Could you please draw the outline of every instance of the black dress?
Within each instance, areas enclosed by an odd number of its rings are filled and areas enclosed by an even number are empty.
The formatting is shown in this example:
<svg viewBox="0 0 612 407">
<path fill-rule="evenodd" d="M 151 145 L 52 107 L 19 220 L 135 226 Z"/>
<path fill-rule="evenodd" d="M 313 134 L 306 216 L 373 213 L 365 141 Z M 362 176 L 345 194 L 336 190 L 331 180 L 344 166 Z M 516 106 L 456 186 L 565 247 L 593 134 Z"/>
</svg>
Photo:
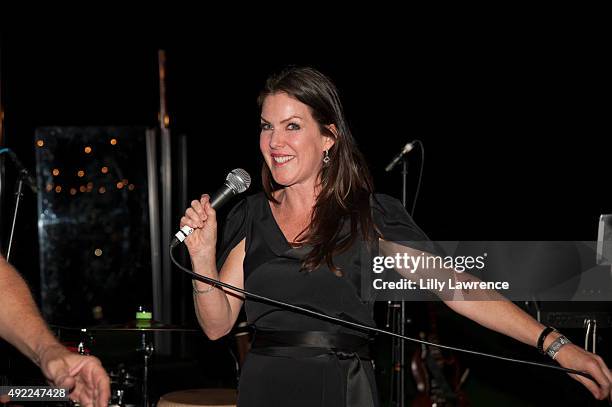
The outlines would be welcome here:
<svg viewBox="0 0 612 407">
<path fill-rule="evenodd" d="M 312 272 L 300 271 L 301 260 L 309 247 L 294 248 L 288 243 L 274 218 L 268 200 L 262 192 L 242 200 L 228 213 L 221 235 L 217 264 L 220 269 L 232 249 L 245 237 L 244 282 L 246 290 L 288 303 L 298 305 L 336 317 L 376 327 L 373 317 L 373 299 L 365 300 L 361 299 L 361 267 L 363 242 L 356 243 L 347 251 L 334 258 L 334 263 L 344 274 L 339 278 L 324 265 Z M 359 352 L 346 352 L 336 349 L 315 348 L 311 349 L 279 348 L 273 353 L 254 347 L 247 356 L 243 366 L 239 384 L 239 407 L 302 407 L 379 406 L 372 363 Z M 368 333 L 311 316 L 280 308 L 257 300 L 246 299 L 245 308 L 248 322 L 254 326 L 256 339 L 259 332 L 319 332 L 368 339 Z M 386 195 L 375 194 L 371 200 L 374 223 L 386 240 L 427 240 L 425 234 L 416 226 L 399 201 Z"/>
</svg>

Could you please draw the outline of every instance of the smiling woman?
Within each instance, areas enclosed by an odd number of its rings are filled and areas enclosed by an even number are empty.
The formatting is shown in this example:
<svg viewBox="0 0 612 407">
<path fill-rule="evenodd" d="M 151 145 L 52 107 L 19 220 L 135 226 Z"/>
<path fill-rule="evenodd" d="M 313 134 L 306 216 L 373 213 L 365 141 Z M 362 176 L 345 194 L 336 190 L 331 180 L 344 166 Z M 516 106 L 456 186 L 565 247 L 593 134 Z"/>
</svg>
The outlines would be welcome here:
<svg viewBox="0 0 612 407">
<path fill-rule="evenodd" d="M 301 306 L 349 321 L 374 327 L 373 304 L 375 299 L 361 292 L 361 275 L 363 254 L 396 241 L 421 242 L 428 240 L 397 199 L 374 193 L 370 173 L 346 123 L 336 88 L 326 76 L 311 68 L 291 68 L 269 78 L 259 98 L 261 113 L 260 149 L 264 160 L 262 171 L 263 191 L 241 201 L 227 214 L 218 251 L 216 214 L 206 194 L 193 202 L 181 219 L 180 227 L 189 226 L 195 230 L 185 241 L 196 273 L 260 295 Z M 255 330 L 255 338 L 240 373 L 239 407 L 275 406 L 364 407 L 379 406 L 367 332 L 253 299 L 244 299 L 238 292 L 194 280 L 194 302 L 199 324 L 210 339 L 219 339 L 230 332 L 244 303 L 248 321 Z M 562 347 L 556 360 L 564 366 L 589 372 L 599 383 L 583 382 L 597 397 L 609 394 L 612 375 L 603 361 L 571 344 L 558 344 L 560 334 L 545 331 L 543 326 L 509 301 L 446 301 L 452 309 L 483 325 L 528 344 L 546 349 L 554 343 Z"/>
<path fill-rule="evenodd" d="M 269 78 L 258 99 L 261 110 L 262 129 L 260 139 L 260 148 L 265 162 L 262 168 L 262 180 L 265 194 L 279 223 L 287 240 L 296 246 L 307 241 L 314 248 L 304 257 L 303 268 L 312 272 L 324 262 L 337 276 L 342 273 L 334 264 L 334 256 L 348 249 L 360 235 L 365 240 L 371 240 L 374 235 L 369 203 L 373 190 L 373 182 L 365 160 L 358 148 L 346 120 L 337 90 L 329 78 L 314 69 L 306 67 L 289 69 Z M 340 233 L 349 218 L 351 231 L 347 238 Z"/>
<path fill-rule="evenodd" d="M 274 180 L 283 187 L 304 187 L 313 190 L 313 185 L 321 168 L 324 152 L 329 150 L 334 144 L 334 137 L 323 133 L 318 124 L 310 113 L 307 106 L 285 93 L 277 93 L 265 98 L 262 108 L 260 146 L 261 152 Z M 333 133 L 336 128 L 331 124 L 332 130 L 327 130 Z"/>
</svg>

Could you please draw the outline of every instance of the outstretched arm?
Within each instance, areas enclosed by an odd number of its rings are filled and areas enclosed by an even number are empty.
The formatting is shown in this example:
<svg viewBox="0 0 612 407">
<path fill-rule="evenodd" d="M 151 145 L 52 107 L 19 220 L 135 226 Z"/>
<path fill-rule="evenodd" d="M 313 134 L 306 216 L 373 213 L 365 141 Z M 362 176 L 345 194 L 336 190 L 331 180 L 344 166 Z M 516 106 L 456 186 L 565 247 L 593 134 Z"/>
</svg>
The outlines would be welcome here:
<svg viewBox="0 0 612 407">
<path fill-rule="evenodd" d="M 442 292 L 432 291 L 437 295 L 454 311 L 488 328 L 535 347 L 539 337 L 545 327 L 520 308 L 493 290 L 480 290 L 466 294 L 446 290 Z M 612 398 L 612 373 L 602 358 L 579 347 L 570 343 L 562 346 L 555 359 L 561 366 L 588 373 L 595 379 L 596 383 L 589 379 L 582 376 L 574 375 L 569 375 L 581 383 L 598 399 Z M 413 273 L 395 268 L 404 277 L 414 280 L 424 276 L 445 280 L 451 279 L 463 281 L 481 281 L 468 273 L 457 273 L 453 268 L 445 269 L 434 268 L 425 270 L 418 269 Z M 417 258 L 423 253 L 394 242 L 381 240 L 380 250 L 383 255 L 392 257 L 398 253 Z M 557 332 L 551 332 L 546 338 L 542 347 L 545 351 L 561 334 Z M 456 298 L 465 298 L 460 301 Z"/>
<path fill-rule="evenodd" d="M 520 308 L 510 301 L 502 300 L 498 301 L 444 301 L 448 306 L 458 313 L 488 328 L 511 337 L 532 346 L 536 346 L 538 338 L 545 327 Z M 569 375 L 581 383 L 598 399 L 612 398 L 612 373 L 601 357 L 570 343 L 561 347 L 555 360 L 564 367 L 588 373 L 598 382 L 596 383 L 582 376 Z M 554 340 L 561 336 L 559 332 L 553 332 L 545 338 L 543 349 L 547 349 Z"/>
</svg>

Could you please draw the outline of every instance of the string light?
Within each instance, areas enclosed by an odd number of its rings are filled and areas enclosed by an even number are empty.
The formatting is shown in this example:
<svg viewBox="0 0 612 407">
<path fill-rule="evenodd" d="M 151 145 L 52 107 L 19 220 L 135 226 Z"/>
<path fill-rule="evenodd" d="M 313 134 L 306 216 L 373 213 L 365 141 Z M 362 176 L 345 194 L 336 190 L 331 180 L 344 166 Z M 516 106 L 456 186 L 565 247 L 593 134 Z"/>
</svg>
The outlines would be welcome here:
<svg viewBox="0 0 612 407">
<path fill-rule="evenodd" d="M 102 186 L 102 187 L 99 188 L 98 191 L 100 194 L 104 194 L 106 192 L 106 188 Z"/>
<path fill-rule="evenodd" d="M 60 173 L 59 169 L 55 168 L 52 171 L 53 176 L 58 176 Z"/>
<path fill-rule="evenodd" d="M 53 184 L 50 183 L 46 185 L 46 190 L 47 192 L 51 192 L 53 189 Z"/>
<path fill-rule="evenodd" d="M 86 173 L 82 170 L 80 170 L 77 172 L 77 176 L 79 177 L 83 177 L 85 174 Z"/>
<path fill-rule="evenodd" d="M 104 166 L 101 168 L 101 172 L 104 174 L 108 173 L 108 167 Z"/>
<path fill-rule="evenodd" d="M 118 182 L 116 185 L 117 189 L 122 189 L 124 185 L 122 182 Z"/>
<path fill-rule="evenodd" d="M 113 138 L 110 140 L 110 144 L 112 145 L 116 145 L 117 143 L 117 139 Z"/>
<path fill-rule="evenodd" d="M 62 187 L 58 185 L 58 186 L 55 187 L 55 191 L 56 193 L 60 193 L 62 189 Z"/>
<path fill-rule="evenodd" d="M 87 189 L 83 184 L 82 186 L 80 186 L 79 190 L 82 194 L 83 193 L 87 191 Z"/>
<path fill-rule="evenodd" d="M 36 142 L 36 146 L 40 148 L 44 146 L 44 141 L 42 140 L 37 140 Z"/>
<path fill-rule="evenodd" d="M 77 191 L 76 188 L 71 188 L 70 191 L 70 195 L 76 195 Z"/>
<path fill-rule="evenodd" d="M 97 248 L 94 252 L 95 256 L 100 257 L 103 253 L 101 249 Z"/>
<path fill-rule="evenodd" d="M 133 191 L 135 187 L 135 185 L 133 184 L 129 184 L 128 189 L 131 191 Z"/>
<path fill-rule="evenodd" d="M 90 146 L 86 146 L 84 149 L 84 152 L 87 154 L 91 153 L 92 149 Z"/>
</svg>

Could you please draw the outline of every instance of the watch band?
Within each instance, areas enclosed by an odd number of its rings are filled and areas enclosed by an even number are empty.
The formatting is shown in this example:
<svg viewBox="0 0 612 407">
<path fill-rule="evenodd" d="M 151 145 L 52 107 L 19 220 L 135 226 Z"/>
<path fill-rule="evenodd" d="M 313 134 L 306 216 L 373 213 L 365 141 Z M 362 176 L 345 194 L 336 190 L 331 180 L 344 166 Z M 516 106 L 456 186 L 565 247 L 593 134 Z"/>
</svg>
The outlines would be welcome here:
<svg viewBox="0 0 612 407">
<path fill-rule="evenodd" d="M 537 345 L 536 346 L 539 352 L 543 354 L 545 354 L 546 353 L 543 348 L 544 341 L 548 334 L 556 330 L 552 327 L 548 326 L 546 326 L 544 330 L 541 333 L 537 341 Z"/>
<path fill-rule="evenodd" d="M 562 335 L 561 336 L 554 340 L 551 344 L 546 351 L 546 352 L 553 360 L 556 359 L 558 353 L 561 348 L 562 347 L 567 344 L 572 342 L 568 339 L 568 338 Z"/>
</svg>

